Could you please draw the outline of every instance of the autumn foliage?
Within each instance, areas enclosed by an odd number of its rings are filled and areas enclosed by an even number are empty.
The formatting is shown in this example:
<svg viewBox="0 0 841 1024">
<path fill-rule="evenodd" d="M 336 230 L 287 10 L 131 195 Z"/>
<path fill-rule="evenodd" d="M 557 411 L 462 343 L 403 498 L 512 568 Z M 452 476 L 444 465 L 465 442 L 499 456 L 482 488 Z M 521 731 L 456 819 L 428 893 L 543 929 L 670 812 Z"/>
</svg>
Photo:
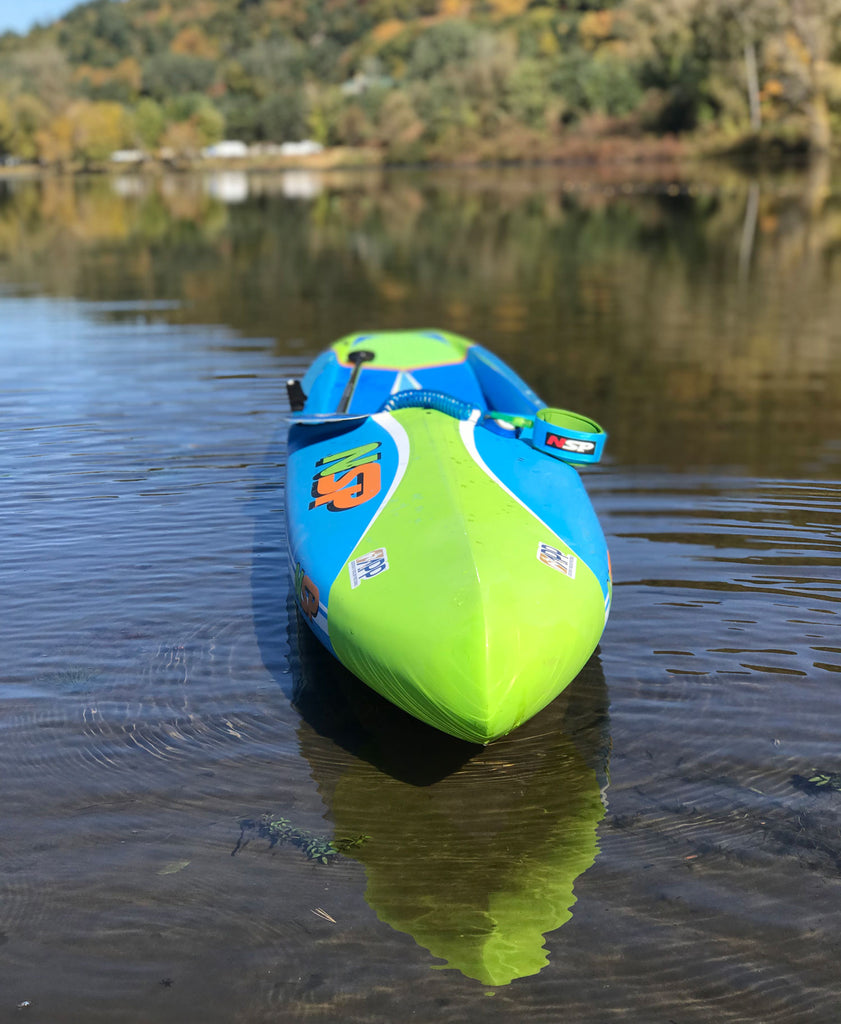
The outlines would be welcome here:
<svg viewBox="0 0 841 1024">
<path fill-rule="evenodd" d="M 275 143 L 310 138 L 323 144 L 375 146 L 390 160 L 556 158 L 592 138 L 637 140 L 677 135 L 721 146 L 768 142 L 787 149 L 829 149 L 841 115 L 841 0 L 376 0 L 94 0 L 22 38 L 10 33 L 0 37 L 0 159 L 89 167 L 102 164 L 116 148 L 190 155 L 223 137 Z"/>
</svg>

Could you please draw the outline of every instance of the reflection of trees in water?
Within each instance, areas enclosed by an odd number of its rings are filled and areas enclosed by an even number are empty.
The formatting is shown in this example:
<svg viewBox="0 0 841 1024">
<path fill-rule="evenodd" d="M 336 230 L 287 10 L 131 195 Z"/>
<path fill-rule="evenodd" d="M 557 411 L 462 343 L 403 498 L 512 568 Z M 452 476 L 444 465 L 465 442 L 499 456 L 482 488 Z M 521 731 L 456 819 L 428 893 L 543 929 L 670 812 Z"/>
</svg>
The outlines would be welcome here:
<svg viewBox="0 0 841 1024">
<path fill-rule="evenodd" d="M 247 200 L 226 207 L 199 177 L 76 180 L 57 178 L 7 185 L 0 201 L 0 249 L 8 278 L 54 293 L 97 299 L 149 297 L 184 300 L 172 317 L 185 322 L 225 323 L 254 335 L 277 337 L 280 353 L 289 339 L 304 338 L 312 351 L 349 329 L 437 324 L 479 338 L 516 364 L 550 402 L 575 406 L 604 419 L 622 459 L 696 461 L 722 460 L 738 436 L 739 458 L 772 470 L 775 432 L 802 428 L 814 444 L 836 431 L 833 391 L 841 372 L 833 334 L 841 309 L 834 257 L 841 238 L 841 219 L 824 164 L 806 173 L 748 183 L 735 172 L 722 172 L 713 184 L 670 186 L 666 178 L 637 186 L 600 171 L 573 179 L 568 169 L 336 176 L 304 203 L 283 196 L 283 178 L 254 177 Z"/>
</svg>

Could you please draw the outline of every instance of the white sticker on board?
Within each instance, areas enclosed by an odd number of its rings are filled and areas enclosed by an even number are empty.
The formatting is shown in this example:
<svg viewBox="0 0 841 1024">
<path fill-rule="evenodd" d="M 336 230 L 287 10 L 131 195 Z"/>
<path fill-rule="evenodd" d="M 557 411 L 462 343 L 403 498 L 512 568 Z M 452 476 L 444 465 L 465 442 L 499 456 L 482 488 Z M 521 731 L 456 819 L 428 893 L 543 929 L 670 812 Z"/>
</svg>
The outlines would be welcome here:
<svg viewBox="0 0 841 1024">
<path fill-rule="evenodd" d="M 361 582 L 374 578 L 389 569 L 386 548 L 379 548 L 360 556 L 349 563 L 349 571 L 352 590 L 357 588 Z"/>
<path fill-rule="evenodd" d="M 538 544 L 537 555 L 538 560 L 544 564 L 562 573 L 571 579 L 575 579 L 577 559 L 574 555 L 564 553 L 552 546 L 542 542 Z"/>
</svg>

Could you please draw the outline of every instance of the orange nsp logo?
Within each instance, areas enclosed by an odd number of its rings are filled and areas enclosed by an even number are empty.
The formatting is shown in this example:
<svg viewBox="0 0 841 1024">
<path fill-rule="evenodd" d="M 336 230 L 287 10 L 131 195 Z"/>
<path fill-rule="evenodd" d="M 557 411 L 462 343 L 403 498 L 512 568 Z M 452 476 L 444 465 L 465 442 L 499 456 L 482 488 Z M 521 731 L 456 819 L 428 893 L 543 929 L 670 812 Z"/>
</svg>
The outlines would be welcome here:
<svg viewBox="0 0 841 1024">
<path fill-rule="evenodd" d="M 312 491 L 313 500 L 308 508 L 326 507 L 329 511 L 342 511 L 361 505 L 377 495 L 381 489 L 381 446 L 379 442 L 373 442 L 320 459 L 315 465 L 322 468 L 314 475 Z"/>
</svg>

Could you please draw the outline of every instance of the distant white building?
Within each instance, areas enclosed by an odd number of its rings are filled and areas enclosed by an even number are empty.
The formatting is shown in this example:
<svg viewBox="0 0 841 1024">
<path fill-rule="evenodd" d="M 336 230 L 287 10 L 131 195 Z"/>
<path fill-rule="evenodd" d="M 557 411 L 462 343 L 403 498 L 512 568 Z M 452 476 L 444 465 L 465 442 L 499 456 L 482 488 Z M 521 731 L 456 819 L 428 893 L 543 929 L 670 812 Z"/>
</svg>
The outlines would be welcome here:
<svg viewBox="0 0 841 1024">
<path fill-rule="evenodd" d="M 390 77 L 377 73 L 372 74 L 358 72 L 351 78 L 346 80 L 339 88 L 344 96 L 356 97 L 361 96 L 370 89 L 374 88 L 389 89 L 393 87 L 394 83 Z"/>
<path fill-rule="evenodd" d="M 249 151 L 252 156 L 276 156 L 281 154 L 281 144 L 270 142 L 256 142 L 250 145 Z"/>
<path fill-rule="evenodd" d="M 322 152 L 324 147 L 319 143 L 313 140 L 304 140 L 295 142 L 285 142 L 281 144 L 280 149 L 281 156 L 303 156 L 314 155 Z"/>
<path fill-rule="evenodd" d="M 247 157 L 249 152 L 247 144 L 240 140 L 223 140 L 219 142 L 207 147 L 202 150 L 202 156 L 206 158 L 215 159 L 226 159 Z"/>
<path fill-rule="evenodd" d="M 346 96 L 358 96 L 365 92 L 367 85 L 367 81 L 366 76 L 361 73 L 356 73 L 353 77 L 345 81 L 340 87 L 342 94 Z"/>
<path fill-rule="evenodd" d="M 114 163 L 131 164 L 140 163 L 145 159 L 145 155 L 143 151 L 136 149 L 121 149 L 111 153 L 110 161 Z"/>
</svg>

